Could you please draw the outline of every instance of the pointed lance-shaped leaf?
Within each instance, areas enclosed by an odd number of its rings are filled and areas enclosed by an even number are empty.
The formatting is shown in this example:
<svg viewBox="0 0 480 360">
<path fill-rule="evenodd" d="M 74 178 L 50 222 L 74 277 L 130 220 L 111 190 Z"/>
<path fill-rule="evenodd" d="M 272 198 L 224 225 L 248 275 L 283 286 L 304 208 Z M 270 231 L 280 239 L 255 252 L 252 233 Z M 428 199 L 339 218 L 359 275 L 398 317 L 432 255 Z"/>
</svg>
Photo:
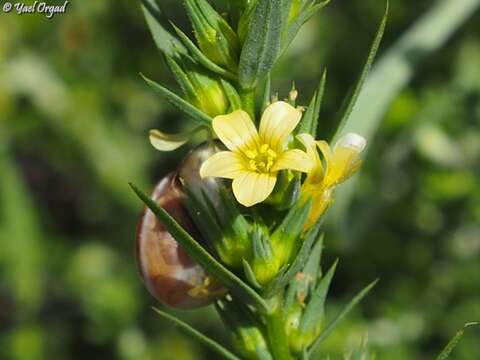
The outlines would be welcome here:
<svg viewBox="0 0 480 360">
<path fill-rule="evenodd" d="M 375 280 L 358 293 L 344 308 L 325 329 L 315 341 L 308 351 L 309 356 L 312 356 L 318 346 L 324 341 L 328 338 L 335 329 L 352 309 L 363 299 L 376 284 L 379 280 Z"/>
<path fill-rule="evenodd" d="M 281 45 L 282 19 L 282 0 L 259 0 L 252 14 L 250 21 L 249 28 L 240 57 L 239 74 L 239 81 L 242 88 L 249 89 L 254 88 L 259 80 L 266 76 L 273 68 L 280 54 Z"/>
<path fill-rule="evenodd" d="M 338 125 L 336 129 L 332 138 L 332 142 L 335 143 L 341 136 L 342 131 L 352 112 L 362 89 L 366 79 L 369 73 L 378 50 L 385 30 L 387 21 L 389 8 L 389 4 L 388 0 L 387 0 L 386 5 L 385 11 L 374 40 L 371 46 L 367 60 L 363 68 L 359 79 L 349 100 L 347 101 L 345 110 L 339 121 Z"/>
<path fill-rule="evenodd" d="M 289 21 L 284 30 L 282 42 L 282 52 L 286 50 L 297 34 L 303 25 L 314 16 L 318 14 L 331 0 L 325 0 L 318 3 L 315 1 L 308 0 L 310 1 L 303 1 L 297 14 L 291 12 L 289 15 Z"/>
<path fill-rule="evenodd" d="M 156 93 L 183 112 L 186 115 L 193 120 L 201 124 L 211 126 L 212 119 L 207 115 L 196 108 L 180 97 L 164 87 L 157 83 L 149 79 L 142 74 L 140 74 L 147 83 Z"/>
<path fill-rule="evenodd" d="M 237 91 L 233 85 L 228 81 L 223 79 L 220 79 L 222 85 L 230 104 L 230 109 L 228 111 L 233 112 L 242 108 L 242 102 L 240 97 Z"/>
<path fill-rule="evenodd" d="M 321 279 L 316 289 L 311 295 L 307 306 L 303 315 L 300 327 L 300 331 L 305 333 L 309 332 L 314 333 L 320 330 L 325 314 L 325 302 L 330 285 L 337 266 L 338 259 Z"/>
<path fill-rule="evenodd" d="M 182 44 L 174 35 L 171 27 L 159 4 L 159 1 L 153 0 L 141 0 L 142 4 L 142 9 L 148 25 L 152 34 L 154 40 L 158 48 L 165 54 L 173 57 L 180 53 L 181 54 L 187 54 L 188 52 L 186 48 Z"/>
<path fill-rule="evenodd" d="M 261 93 L 262 93 L 261 113 L 263 113 L 270 103 L 271 101 L 271 88 L 272 84 L 271 75 L 272 74 L 268 73 L 264 82 L 264 85 Z"/>
<path fill-rule="evenodd" d="M 190 39 L 184 32 L 172 23 L 171 25 L 176 32 L 178 36 L 185 46 L 190 52 L 193 57 L 203 66 L 207 69 L 227 79 L 236 80 L 237 76 L 233 73 L 223 68 L 212 61 L 206 56 L 203 53 Z"/>
<path fill-rule="evenodd" d="M 300 281 L 293 276 L 289 277 L 289 286 L 285 298 L 285 308 L 289 308 L 297 301 L 299 293 L 303 291 L 305 298 L 311 291 L 315 290 L 317 278 L 321 275 L 320 263 L 323 247 L 323 241 L 324 235 L 319 233 L 321 222 L 318 222 L 313 228 L 308 231 L 312 234 L 305 239 L 306 244 L 309 240 L 311 243 L 310 237 L 318 239 L 314 244 L 307 247 L 303 245 L 296 259 L 299 263 L 298 266 L 294 263 L 291 267 L 295 269 L 294 275 L 296 275 L 300 272 L 304 275 Z M 297 260 L 302 257 L 304 258 L 300 261 Z M 315 233 L 315 228 L 317 229 Z"/>
<path fill-rule="evenodd" d="M 242 259 L 244 273 L 245 277 L 254 288 L 258 289 L 262 289 L 263 286 L 259 283 L 252 268 L 248 262 L 244 259 Z"/>
<path fill-rule="evenodd" d="M 176 317 L 156 308 L 153 308 L 158 315 L 172 323 L 176 326 L 195 339 L 199 341 L 204 345 L 225 358 L 229 360 L 239 360 L 241 359 L 224 347 L 212 339 L 203 334 L 186 323 Z"/>
<path fill-rule="evenodd" d="M 325 69 L 322 76 L 319 86 L 312 99 L 305 113 L 302 118 L 300 125 L 299 124 L 297 133 L 308 133 L 315 138 L 317 137 L 318 125 L 323 98 L 326 84 L 327 70 Z"/>
<path fill-rule="evenodd" d="M 258 293 L 220 263 L 195 240 L 160 206 L 141 190 L 131 183 L 129 184 L 137 195 L 143 202 L 158 218 L 167 230 L 173 237 L 185 250 L 189 256 L 199 264 L 212 276 L 221 283 L 233 293 L 256 307 L 258 311 L 265 313 L 269 313 L 271 309 L 267 303 L 258 294 Z"/>
</svg>

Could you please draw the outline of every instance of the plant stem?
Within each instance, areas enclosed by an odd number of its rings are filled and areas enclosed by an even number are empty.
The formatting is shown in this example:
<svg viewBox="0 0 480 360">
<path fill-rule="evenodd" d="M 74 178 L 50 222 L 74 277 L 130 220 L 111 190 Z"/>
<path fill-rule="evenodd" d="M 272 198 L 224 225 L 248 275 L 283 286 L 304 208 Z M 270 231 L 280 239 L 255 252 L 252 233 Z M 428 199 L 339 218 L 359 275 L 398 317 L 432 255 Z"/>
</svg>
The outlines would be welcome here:
<svg viewBox="0 0 480 360">
<path fill-rule="evenodd" d="M 242 102 L 242 108 L 249 114 L 251 118 L 255 121 L 255 88 L 249 89 L 244 89 L 240 88 L 239 90 L 239 94 Z"/>
<path fill-rule="evenodd" d="M 290 360 L 292 359 L 289 348 L 287 335 L 285 331 L 285 324 L 283 310 L 283 306 L 282 301 L 280 297 L 277 297 L 271 300 L 274 302 L 274 310 L 266 316 L 266 323 L 267 333 L 270 349 L 272 355 L 274 360 Z"/>
</svg>

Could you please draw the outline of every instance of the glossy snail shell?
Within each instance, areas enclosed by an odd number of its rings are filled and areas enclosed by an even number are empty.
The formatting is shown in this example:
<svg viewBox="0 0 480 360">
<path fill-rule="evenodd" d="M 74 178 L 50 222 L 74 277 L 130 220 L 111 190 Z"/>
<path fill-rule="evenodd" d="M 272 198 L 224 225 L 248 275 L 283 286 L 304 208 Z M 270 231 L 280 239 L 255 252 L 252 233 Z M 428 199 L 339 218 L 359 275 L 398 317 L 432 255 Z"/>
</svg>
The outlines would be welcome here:
<svg viewBox="0 0 480 360">
<path fill-rule="evenodd" d="M 168 306 L 183 309 L 190 309 L 208 305 L 224 293 L 220 285 L 205 272 L 203 268 L 192 260 L 156 217 L 151 210 L 145 208 L 138 225 L 136 242 L 137 252 L 137 263 L 140 274 L 149 292 L 158 300 Z M 152 197 L 161 206 L 186 230 L 198 241 L 199 236 L 192 222 L 183 205 L 183 201 L 185 196 L 178 182 L 176 174 L 172 173 L 161 180 L 154 189 Z"/>
</svg>

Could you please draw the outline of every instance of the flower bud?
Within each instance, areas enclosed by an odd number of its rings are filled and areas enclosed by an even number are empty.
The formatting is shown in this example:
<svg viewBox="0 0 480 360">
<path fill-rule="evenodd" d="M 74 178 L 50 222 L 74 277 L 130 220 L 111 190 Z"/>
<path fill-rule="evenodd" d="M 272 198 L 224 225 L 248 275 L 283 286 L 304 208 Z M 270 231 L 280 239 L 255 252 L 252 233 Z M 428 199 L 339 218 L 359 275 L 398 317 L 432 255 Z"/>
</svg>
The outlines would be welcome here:
<svg viewBox="0 0 480 360">
<path fill-rule="evenodd" d="M 220 316 L 233 333 L 233 342 L 235 347 L 242 356 L 246 359 L 251 359 L 272 360 L 269 350 L 267 340 L 261 330 L 261 327 L 258 323 L 255 318 L 249 310 L 234 301 L 222 301 L 217 304 L 217 310 Z"/>
<path fill-rule="evenodd" d="M 176 308 L 186 309 L 195 308 L 208 305 L 224 294 L 223 288 L 210 276 L 206 273 L 202 267 L 193 261 L 165 228 L 150 209 L 146 208 L 142 215 L 138 226 L 136 244 L 137 266 L 143 280 L 150 293 L 158 300 L 166 305 Z M 199 240 L 199 235 L 183 205 L 185 196 L 178 183 L 175 174 L 171 173 L 161 180 L 155 188 L 151 197 L 160 205 L 192 236 Z"/>
<path fill-rule="evenodd" d="M 185 58 L 180 61 L 177 61 L 169 57 L 165 57 L 169 66 L 179 85 L 185 94 L 186 100 L 206 114 L 213 117 L 227 113 L 230 105 L 227 95 L 219 78 L 215 75 L 210 73 L 199 66 L 189 59 Z"/>
<path fill-rule="evenodd" d="M 215 10 L 206 0 L 185 0 L 186 8 L 192 23 L 197 41 L 202 52 L 212 61 L 218 65 L 223 67 L 233 72 L 237 72 L 238 66 L 238 62 L 240 51 L 240 43 L 236 34 L 224 18 L 219 14 Z"/>
</svg>

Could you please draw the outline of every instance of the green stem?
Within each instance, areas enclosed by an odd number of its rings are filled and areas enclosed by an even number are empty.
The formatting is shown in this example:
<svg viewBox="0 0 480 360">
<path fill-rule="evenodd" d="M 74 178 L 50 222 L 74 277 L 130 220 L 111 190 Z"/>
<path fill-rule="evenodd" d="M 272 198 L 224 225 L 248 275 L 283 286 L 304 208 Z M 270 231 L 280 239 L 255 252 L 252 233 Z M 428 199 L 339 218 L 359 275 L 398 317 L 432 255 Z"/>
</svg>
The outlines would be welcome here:
<svg viewBox="0 0 480 360">
<path fill-rule="evenodd" d="M 255 122 L 255 88 L 251 88 L 253 89 L 239 89 L 239 92 L 242 103 L 242 109 L 246 111 Z"/>
<path fill-rule="evenodd" d="M 271 301 L 275 302 L 275 309 L 265 317 L 266 322 L 267 334 L 270 347 L 270 350 L 274 360 L 291 360 L 292 358 L 290 352 L 287 335 L 285 329 L 285 320 L 283 312 L 283 303 L 280 297 L 276 297 Z"/>
</svg>

